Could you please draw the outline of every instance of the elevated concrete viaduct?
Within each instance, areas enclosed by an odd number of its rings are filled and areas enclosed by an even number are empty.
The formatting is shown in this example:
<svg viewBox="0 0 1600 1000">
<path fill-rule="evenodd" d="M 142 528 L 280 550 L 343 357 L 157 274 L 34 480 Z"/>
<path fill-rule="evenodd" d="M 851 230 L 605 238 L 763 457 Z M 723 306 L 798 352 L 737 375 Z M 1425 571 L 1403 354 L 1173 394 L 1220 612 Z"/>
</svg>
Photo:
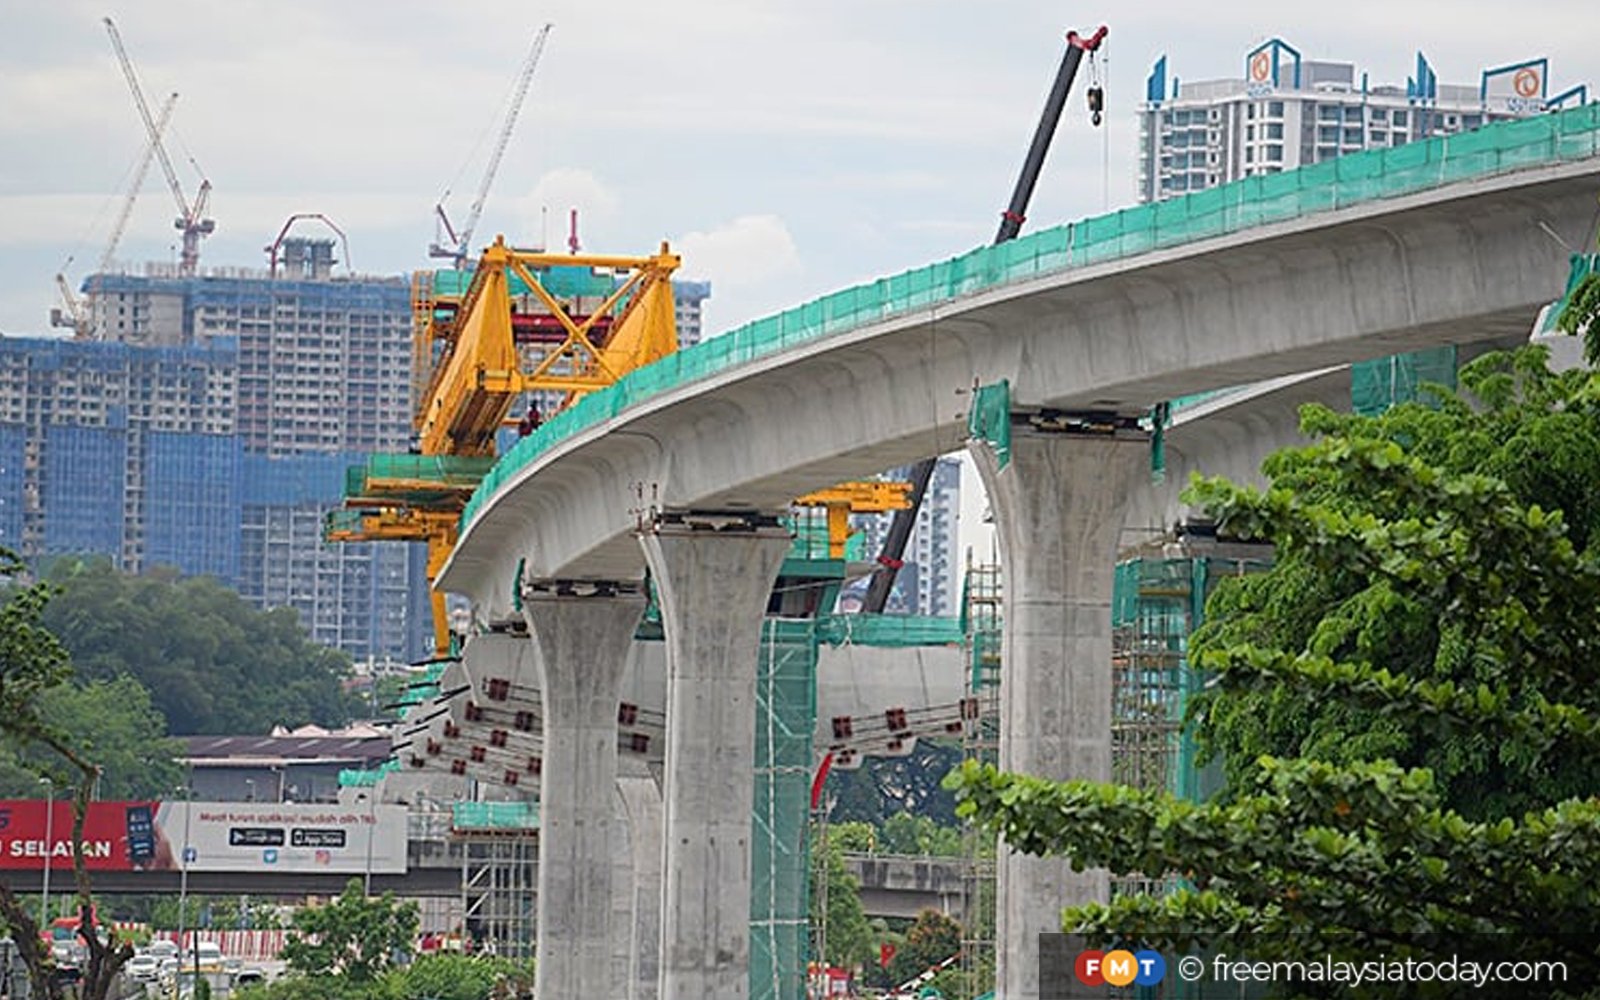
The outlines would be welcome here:
<svg viewBox="0 0 1600 1000">
<path fill-rule="evenodd" d="M 652 524 L 660 517 L 736 518 L 783 510 L 795 495 L 962 446 L 973 387 L 1007 381 L 1014 429 L 1009 465 L 974 445 L 995 505 L 1006 581 L 1003 760 L 1055 779 L 1107 777 L 1108 638 L 1112 551 L 1130 505 L 1140 504 L 1142 447 L 1136 435 L 1060 434 L 1058 416 L 1090 412 L 1133 419 L 1159 401 L 1416 348 L 1516 336 L 1562 290 L 1568 247 L 1584 244 L 1592 219 L 1600 160 L 1592 158 L 1474 179 L 1033 278 L 911 311 L 867 326 L 816 336 L 657 394 L 564 439 L 509 475 L 466 526 L 438 586 L 470 597 L 481 623 L 512 621 L 518 579 L 642 581 L 647 560 L 659 585 L 688 570 L 652 551 Z M 690 787 L 724 778 L 702 768 L 751 760 L 750 726 L 730 719 L 746 684 L 729 651 L 747 649 L 766 596 L 762 593 L 687 616 L 669 616 L 667 636 L 684 650 L 669 671 L 668 753 L 660 996 L 744 996 L 740 943 L 725 919 L 745 898 L 717 898 L 731 883 L 738 831 L 706 818 L 682 827 L 674 808 L 740 809 L 734 799 Z M 1010 1000 L 1037 997 L 1035 934 L 1053 928 L 1061 905 L 1104 897 L 1102 876 L 1068 877 L 1058 864 L 1009 858 L 1002 867 L 1000 995 Z M 736 559 L 714 556 L 721 571 L 758 588 L 772 555 L 758 544 Z M 726 685 L 728 704 L 712 708 L 695 701 L 720 685 Z"/>
</svg>

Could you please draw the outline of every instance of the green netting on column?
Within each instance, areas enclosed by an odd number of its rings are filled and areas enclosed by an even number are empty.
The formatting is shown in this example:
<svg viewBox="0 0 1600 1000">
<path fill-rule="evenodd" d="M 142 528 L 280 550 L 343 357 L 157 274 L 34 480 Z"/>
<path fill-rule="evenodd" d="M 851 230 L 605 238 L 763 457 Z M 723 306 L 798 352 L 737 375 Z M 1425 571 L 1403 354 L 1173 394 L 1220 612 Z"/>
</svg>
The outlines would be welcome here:
<svg viewBox="0 0 1600 1000">
<path fill-rule="evenodd" d="M 1567 286 L 1562 296 L 1546 314 L 1544 326 L 1540 332 L 1549 332 L 1556 329 L 1563 312 L 1573 300 L 1580 286 L 1593 275 L 1600 274 L 1600 254 L 1572 254 L 1571 265 Z"/>
<path fill-rule="evenodd" d="M 809 870 L 808 833 L 809 798 L 813 764 L 812 735 L 815 726 L 816 630 L 811 620 L 767 619 L 764 623 L 758 664 L 755 778 L 753 802 L 749 988 L 750 1000 L 804 1000 L 808 934 Z"/>
<path fill-rule="evenodd" d="M 986 441 L 996 453 L 1000 469 L 1009 463 L 1011 444 L 1009 380 L 1002 380 L 993 384 L 979 387 L 974 394 L 973 404 L 968 415 L 968 429 L 970 437 Z"/>
<path fill-rule="evenodd" d="M 1420 389 L 1423 383 L 1438 383 L 1453 389 L 1456 384 L 1457 355 L 1455 346 L 1436 348 L 1357 363 L 1351 366 L 1352 408 L 1358 415 L 1375 416 L 1400 403 L 1423 399 Z"/>
</svg>

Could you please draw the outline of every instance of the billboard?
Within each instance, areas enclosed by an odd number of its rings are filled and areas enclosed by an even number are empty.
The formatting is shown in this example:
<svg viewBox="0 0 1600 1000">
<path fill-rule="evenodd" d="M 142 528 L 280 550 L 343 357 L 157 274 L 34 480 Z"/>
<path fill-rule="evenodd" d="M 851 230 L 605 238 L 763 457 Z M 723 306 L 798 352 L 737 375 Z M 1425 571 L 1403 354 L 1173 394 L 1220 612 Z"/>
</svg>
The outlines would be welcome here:
<svg viewBox="0 0 1600 1000">
<path fill-rule="evenodd" d="M 406 808 L 399 805 L 355 805 L 279 803 L 222 803 L 171 801 L 99 801 L 90 803 L 83 832 L 87 868 L 91 871 L 173 871 L 249 873 L 398 874 L 406 872 Z M 0 800 L 0 870 L 40 870 L 49 858 L 52 870 L 71 870 L 71 803 L 61 800 L 50 804 L 37 800 Z"/>
<path fill-rule="evenodd" d="M 1521 113 L 1543 110 L 1547 93 L 1548 59 L 1541 58 L 1484 71 L 1480 86 L 1480 98 L 1490 107 L 1505 107 L 1511 111 Z"/>
</svg>

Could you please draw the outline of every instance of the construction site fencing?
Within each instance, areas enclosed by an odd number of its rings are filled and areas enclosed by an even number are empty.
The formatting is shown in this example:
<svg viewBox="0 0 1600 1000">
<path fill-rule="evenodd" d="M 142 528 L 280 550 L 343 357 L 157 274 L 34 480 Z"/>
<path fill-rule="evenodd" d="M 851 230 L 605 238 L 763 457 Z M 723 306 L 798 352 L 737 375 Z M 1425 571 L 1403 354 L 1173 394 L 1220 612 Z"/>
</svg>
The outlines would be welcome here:
<svg viewBox="0 0 1600 1000">
<path fill-rule="evenodd" d="M 539 829 L 539 813 L 537 803 L 522 801 L 504 801 L 500 802 L 456 802 L 452 804 L 451 826 L 456 830 L 521 832 Z"/>
<path fill-rule="evenodd" d="M 566 437 L 605 423 L 644 400 L 809 341 L 950 302 L 975 293 L 1082 266 L 1116 260 L 1286 220 L 1413 193 L 1447 184 L 1600 155 L 1600 107 L 1599 103 L 1381 150 L 1372 150 L 1281 173 L 1254 176 L 1173 199 L 1051 228 L 1002 244 L 978 248 L 955 258 L 837 292 L 773 316 L 757 320 L 632 372 L 607 389 L 588 394 L 517 444 L 491 471 L 463 514 L 464 528 L 505 481 Z"/>
</svg>

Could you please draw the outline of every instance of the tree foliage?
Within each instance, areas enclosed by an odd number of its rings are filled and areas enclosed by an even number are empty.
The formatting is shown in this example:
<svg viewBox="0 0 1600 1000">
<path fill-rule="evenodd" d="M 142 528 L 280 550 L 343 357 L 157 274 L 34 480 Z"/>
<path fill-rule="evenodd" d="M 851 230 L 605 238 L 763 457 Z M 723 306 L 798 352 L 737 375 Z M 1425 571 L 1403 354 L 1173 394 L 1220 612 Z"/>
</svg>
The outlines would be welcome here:
<svg viewBox="0 0 1600 1000">
<path fill-rule="evenodd" d="M 1192 718 L 1202 743 L 1227 763 L 1226 794 L 1204 805 L 1120 786 L 1042 781 L 971 764 L 951 779 L 966 811 L 1002 833 L 1013 848 L 1125 874 L 1175 874 L 1184 886 L 1165 897 L 1131 896 L 1067 912 L 1069 928 L 1182 947 L 1202 928 L 1252 932 L 1256 943 L 1290 957 L 1334 933 L 1359 951 L 1406 933 L 1515 933 L 1519 949 L 1567 958 L 1585 975 L 1600 972 L 1592 945 L 1600 925 L 1600 665 L 1600 556 L 1592 484 L 1600 480 L 1600 414 L 1585 373 L 1549 374 L 1540 348 L 1480 359 L 1461 373 L 1470 396 L 1442 396 L 1436 408 L 1410 404 L 1379 418 L 1349 417 L 1312 407 L 1302 418 L 1315 443 L 1278 453 L 1264 466 L 1272 484 L 1265 493 L 1218 480 L 1199 480 L 1188 492 L 1232 536 L 1272 541 L 1277 556 L 1273 570 L 1218 592 L 1190 649 L 1194 661 L 1216 679 Z"/>
<path fill-rule="evenodd" d="M 76 994 L 84 1000 L 105 1000 L 123 964 L 133 955 L 131 944 L 109 944 L 101 940 L 85 856 L 83 830 L 89 803 L 101 772 L 72 737 L 45 709 L 45 702 L 72 679 L 72 663 L 63 645 L 43 622 L 55 589 L 47 584 L 14 582 L 4 593 L 0 609 L 0 738 L 22 758 L 33 762 L 36 776 L 49 777 L 55 784 L 71 789 L 72 823 L 70 837 L 74 886 L 82 937 L 89 958 Z M 11 930 L 35 996 L 55 1000 L 63 988 L 54 973 L 52 957 L 41 942 L 38 925 L 7 884 L 0 883 L 0 915 Z M 27 568 L 11 551 L 0 548 L 0 580 L 21 581 Z"/>
<path fill-rule="evenodd" d="M 943 962 L 960 952 L 962 944 L 962 932 L 960 924 L 952 918 L 932 909 L 922 911 L 906 932 L 889 965 L 887 979 L 890 984 L 897 985 L 910 981 L 928 969 Z"/>
<path fill-rule="evenodd" d="M 130 676 L 107 681 L 96 681 L 85 685 L 66 683 L 42 692 L 38 701 L 41 718 L 59 729 L 101 768 L 97 796 L 106 799 L 132 799 L 156 797 L 169 792 L 181 780 L 180 745 L 165 736 L 165 719 L 154 709 L 148 691 Z M 30 797 L 38 791 L 38 774 L 48 768 L 52 752 L 38 744 L 20 745 L 11 741 L 0 747 L 0 797 Z"/>
<path fill-rule="evenodd" d="M 876 957 L 876 936 L 862 908 L 859 881 L 849 870 L 844 858 L 844 852 L 860 850 L 862 844 L 870 844 L 875 838 L 875 832 L 869 823 L 830 824 L 826 846 L 815 832 L 811 838 L 812 884 L 809 905 L 809 917 L 812 928 L 826 927 L 825 959 L 829 964 L 842 968 L 852 968 Z"/>
<path fill-rule="evenodd" d="M 434 954 L 420 957 L 409 965 L 389 969 L 379 977 L 358 982 L 345 975 L 287 976 L 270 983 L 250 986 L 232 995 L 238 1000 L 512 1000 L 532 996 L 535 963 L 505 958 L 451 954 Z"/>
<path fill-rule="evenodd" d="M 292 608 L 259 611 L 211 577 L 180 578 L 167 571 L 135 576 L 117 573 L 106 559 L 62 558 L 49 567 L 48 580 L 60 588 L 60 597 L 50 605 L 43 623 L 60 637 L 84 679 L 109 681 L 129 675 L 143 684 L 174 735 L 265 732 L 275 724 L 294 725 L 310 722 L 332 727 L 345 723 L 361 706 L 342 691 L 341 681 L 350 671 L 345 653 L 312 644 Z"/>
<path fill-rule="evenodd" d="M 281 954 L 291 972 L 308 977 L 338 977 L 350 984 L 364 984 L 376 979 L 389 965 L 395 953 L 409 950 L 416 936 L 419 917 L 415 902 L 398 903 L 391 892 L 375 898 L 365 896 L 361 878 L 351 878 L 341 895 L 321 906 L 303 907 L 295 913 L 287 941 Z"/>
<path fill-rule="evenodd" d="M 889 817 L 882 823 L 878 838 L 878 849 L 886 853 L 894 854 L 956 857 L 964 853 L 960 829 L 954 826 L 942 825 L 927 816 L 915 816 L 905 813 L 898 813 Z"/>
</svg>

